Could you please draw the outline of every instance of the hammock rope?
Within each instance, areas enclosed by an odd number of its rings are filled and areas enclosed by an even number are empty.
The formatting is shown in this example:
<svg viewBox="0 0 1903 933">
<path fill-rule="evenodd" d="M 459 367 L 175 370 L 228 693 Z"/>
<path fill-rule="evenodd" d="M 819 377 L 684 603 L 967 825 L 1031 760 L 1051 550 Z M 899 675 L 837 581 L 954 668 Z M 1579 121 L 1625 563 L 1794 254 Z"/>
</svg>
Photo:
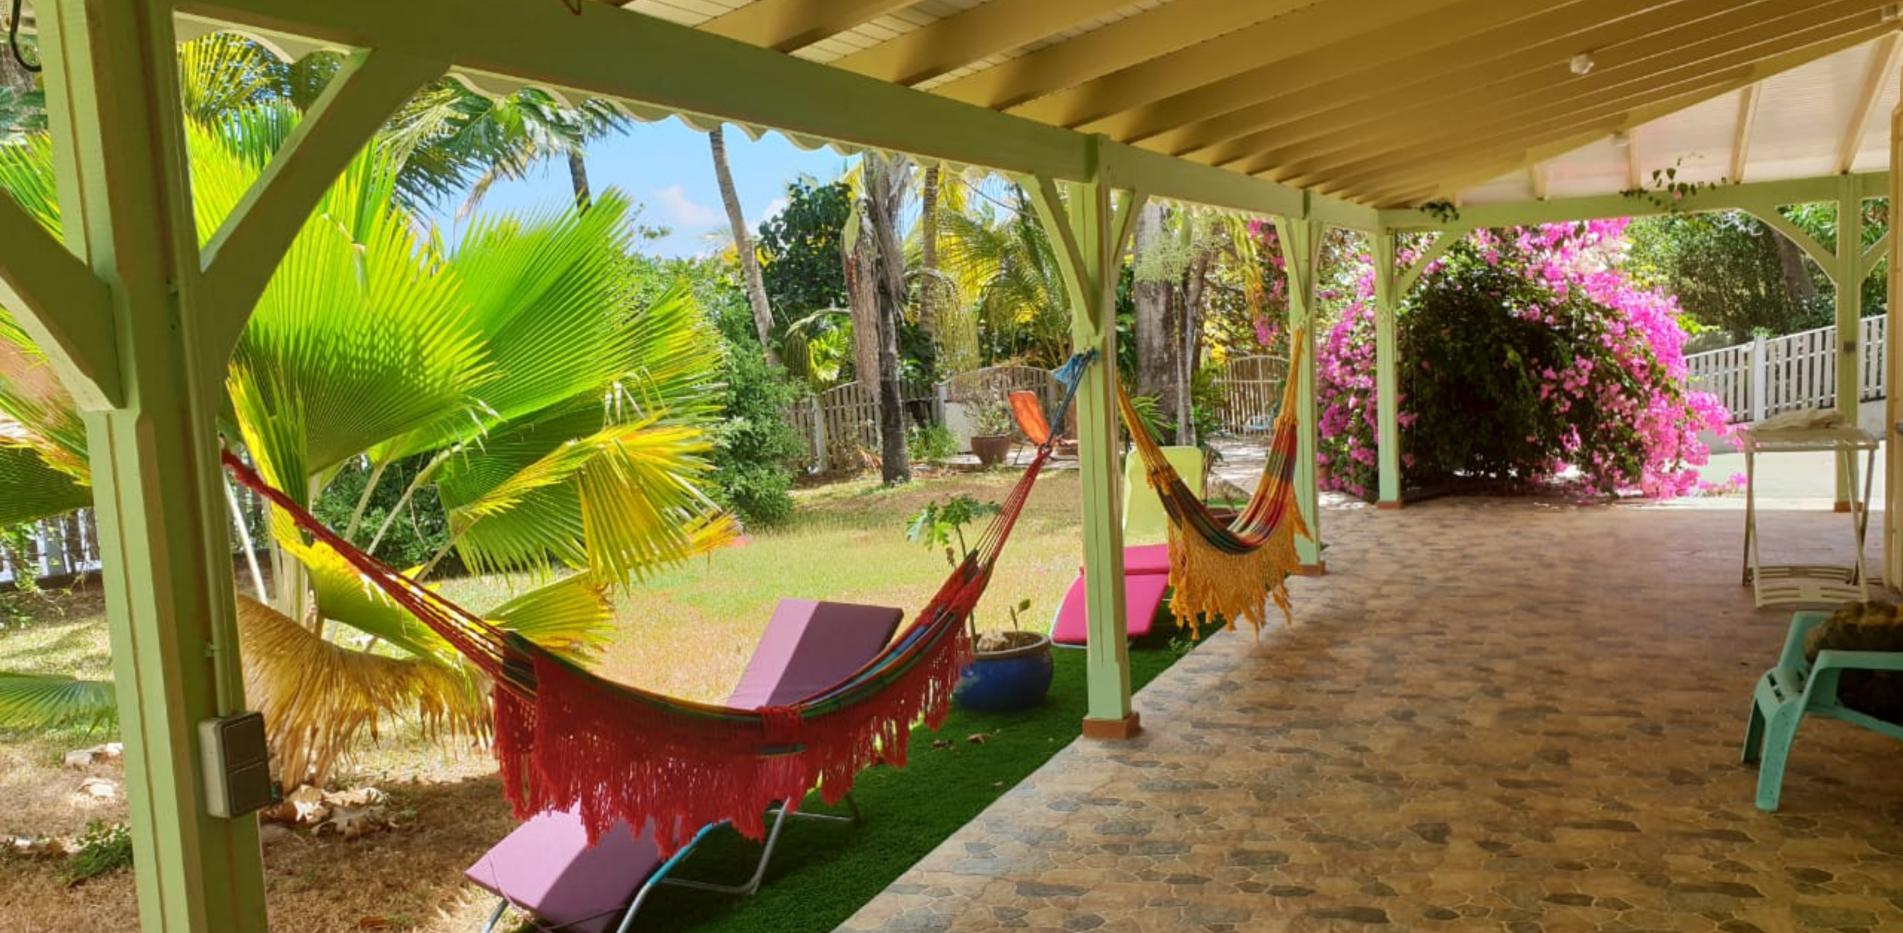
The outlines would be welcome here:
<svg viewBox="0 0 1903 933">
<path fill-rule="evenodd" d="M 304 532 L 342 556 L 363 578 L 437 634 L 492 680 L 496 721 L 495 746 L 507 796 L 518 819 L 553 810 L 577 810 L 593 842 L 618 823 L 652 827 L 663 856 L 686 844 L 705 825 L 726 821 L 753 839 L 763 838 L 766 808 L 780 801 L 793 808 L 814 788 L 830 803 L 845 796 L 858 772 L 878 762 L 904 766 L 911 727 L 920 720 L 937 729 L 973 649 L 965 622 L 980 598 L 1037 479 L 1056 447 L 1057 435 L 1049 431 L 1034 439 L 1035 454 L 976 543 L 902 634 L 857 672 L 813 695 L 781 707 L 742 709 L 693 701 L 610 681 L 483 619 L 363 552 L 226 450 L 222 463 L 238 482 L 262 496 Z M 1064 390 L 1055 414 L 1061 424 L 1093 353 L 1075 355 L 1057 374 Z"/>
<path fill-rule="evenodd" d="M 1302 341 L 1297 334 L 1281 405 L 1275 420 L 1263 470 L 1248 503 L 1232 518 L 1216 513 L 1192 491 L 1167 458 L 1159 441 L 1150 434 L 1126 389 L 1119 384 L 1118 403 L 1136 452 L 1143 459 L 1147 481 L 1157 491 L 1169 520 L 1171 608 L 1178 623 L 1196 632 L 1202 618 L 1222 618 L 1231 629 L 1238 618 L 1249 622 L 1258 634 L 1266 622 L 1266 605 L 1272 600 L 1282 611 L 1285 623 L 1293 619 L 1285 580 L 1300 567 L 1293 538 L 1308 532 L 1295 502 L 1293 476 L 1297 458 L 1299 425 L 1295 408 Z"/>
</svg>

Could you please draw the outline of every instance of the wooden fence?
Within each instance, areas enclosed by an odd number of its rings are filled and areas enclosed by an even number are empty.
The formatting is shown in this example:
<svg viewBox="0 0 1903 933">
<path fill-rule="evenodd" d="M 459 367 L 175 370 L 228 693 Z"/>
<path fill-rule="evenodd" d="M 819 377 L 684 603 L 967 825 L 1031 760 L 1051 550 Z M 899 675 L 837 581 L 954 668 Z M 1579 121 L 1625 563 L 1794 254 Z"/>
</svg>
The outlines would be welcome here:
<svg viewBox="0 0 1903 933">
<path fill-rule="evenodd" d="M 814 472 L 859 470 L 880 447 L 877 389 L 853 381 L 797 402 L 784 415 L 807 444 L 796 466 Z M 910 383 L 902 387 L 910 421 L 947 425 L 947 406 L 963 406 L 1019 390 L 1035 390 L 1048 405 L 1055 400 L 1055 383 L 1048 371 L 1037 367 L 1006 365 L 968 371 L 936 384 Z"/>
<path fill-rule="evenodd" d="M 1270 431 L 1283 395 L 1288 363 L 1284 358 L 1265 355 L 1251 355 L 1230 358 L 1222 364 L 1216 380 L 1222 402 L 1217 411 L 1221 431 L 1233 435 L 1262 434 Z"/>
<path fill-rule="evenodd" d="M 1756 421 L 1781 412 L 1834 406 L 1836 399 L 1836 328 L 1832 326 L 1749 342 L 1689 355 L 1686 359 L 1689 387 L 1716 395 L 1730 411 L 1732 421 Z M 1859 402 L 1885 397 L 1884 358 L 1886 316 L 1873 316 L 1860 320 Z"/>
</svg>

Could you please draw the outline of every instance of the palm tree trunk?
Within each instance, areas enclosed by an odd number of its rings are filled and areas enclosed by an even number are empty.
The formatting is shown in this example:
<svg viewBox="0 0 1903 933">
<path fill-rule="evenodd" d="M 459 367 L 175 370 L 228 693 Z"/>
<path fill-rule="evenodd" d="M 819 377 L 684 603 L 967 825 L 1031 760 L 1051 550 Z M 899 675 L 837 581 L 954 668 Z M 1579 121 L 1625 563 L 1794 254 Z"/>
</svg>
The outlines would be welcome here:
<svg viewBox="0 0 1903 933">
<path fill-rule="evenodd" d="M 1176 374 L 1177 329 L 1171 326 L 1174 283 L 1167 279 L 1151 279 L 1139 276 L 1132 286 L 1137 367 L 1136 390 L 1138 394 L 1151 396 L 1160 400 L 1172 397 Z M 1133 249 L 1136 256 L 1143 257 L 1153 250 L 1163 248 L 1163 206 L 1153 203 L 1144 206 L 1136 219 L 1133 237 Z"/>
<path fill-rule="evenodd" d="M 898 328 L 906 297 L 904 254 L 897 233 L 898 214 L 903 203 L 908 166 L 902 157 L 869 153 L 862 159 L 864 211 L 868 218 L 877 273 L 874 279 L 875 288 L 882 479 L 888 485 L 907 482 L 911 479 L 898 354 Z"/>
<path fill-rule="evenodd" d="M 571 147 L 565 151 L 574 195 L 578 209 L 585 211 L 592 205 L 591 191 L 585 161 L 585 153 L 579 149 Z"/>
<path fill-rule="evenodd" d="M 723 127 L 716 126 L 708 135 L 717 182 L 732 231 L 735 247 L 743 273 L 745 288 L 755 321 L 757 333 L 767 359 L 772 365 L 779 366 L 780 359 L 772 344 L 773 316 L 745 219 L 732 178 L 724 142 Z"/>
<path fill-rule="evenodd" d="M 924 171 L 921 190 L 920 236 L 921 242 L 921 264 L 924 276 L 919 298 L 919 322 L 921 327 L 934 341 L 935 346 L 940 343 L 937 325 L 937 299 L 940 292 L 937 275 L 939 270 L 938 247 L 940 166 L 932 165 Z"/>
</svg>

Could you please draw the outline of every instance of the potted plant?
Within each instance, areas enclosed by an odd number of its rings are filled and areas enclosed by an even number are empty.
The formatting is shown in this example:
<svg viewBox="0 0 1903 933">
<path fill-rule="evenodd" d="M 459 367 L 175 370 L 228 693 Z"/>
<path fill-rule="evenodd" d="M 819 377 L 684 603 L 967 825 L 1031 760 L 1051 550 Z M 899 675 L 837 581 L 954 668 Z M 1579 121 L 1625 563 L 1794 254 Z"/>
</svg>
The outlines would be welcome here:
<svg viewBox="0 0 1903 933">
<path fill-rule="evenodd" d="M 974 432 L 970 440 L 972 450 L 983 466 L 994 466 L 1002 462 L 1009 453 L 1012 442 L 1013 422 L 1006 400 L 1001 393 L 993 389 L 980 396 L 975 402 L 970 412 Z"/>
<path fill-rule="evenodd" d="M 953 699 L 963 709 L 990 712 L 1008 712 L 1040 706 L 1051 685 L 1054 670 L 1049 637 L 1021 629 L 1020 613 L 1030 610 L 1031 601 L 1025 598 L 1009 608 L 1012 630 L 977 633 L 975 614 L 966 621 L 974 646 L 974 660 L 965 668 Z M 981 503 L 967 494 L 945 500 L 928 503 L 913 519 L 908 529 L 908 538 L 929 547 L 944 547 L 947 561 L 956 566 L 969 554 L 962 528 L 979 517 L 999 512 L 997 503 Z"/>
</svg>

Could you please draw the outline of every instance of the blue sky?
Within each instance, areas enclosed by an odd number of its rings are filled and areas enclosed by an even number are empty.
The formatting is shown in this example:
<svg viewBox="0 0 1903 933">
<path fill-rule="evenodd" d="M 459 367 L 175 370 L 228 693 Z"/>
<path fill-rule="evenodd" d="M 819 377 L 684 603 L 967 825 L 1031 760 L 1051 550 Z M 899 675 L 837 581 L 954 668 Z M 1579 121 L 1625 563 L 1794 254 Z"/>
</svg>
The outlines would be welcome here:
<svg viewBox="0 0 1903 933">
<path fill-rule="evenodd" d="M 645 250 L 669 256 L 692 256 L 710 252 L 729 242 L 727 222 L 716 184 L 706 135 L 673 119 L 651 124 L 635 123 L 627 133 L 594 143 L 586 158 L 591 187 L 598 192 L 615 186 L 642 205 L 641 224 L 671 228 L 669 235 L 646 245 Z M 731 126 L 725 131 L 728 157 L 741 203 L 752 229 L 783 206 L 786 182 L 804 173 L 828 181 L 845 171 L 848 158 L 830 150 L 803 151 L 776 133 L 769 133 L 756 142 Z M 566 206 L 572 197 L 567 164 L 559 160 L 536 168 L 524 179 L 497 183 L 478 206 L 481 213 L 493 210 L 541 211 Z M 454 216 L 458 202 L 443 206 L 436 218 L 452 241 L 460 235 Z"/>
</svg>

